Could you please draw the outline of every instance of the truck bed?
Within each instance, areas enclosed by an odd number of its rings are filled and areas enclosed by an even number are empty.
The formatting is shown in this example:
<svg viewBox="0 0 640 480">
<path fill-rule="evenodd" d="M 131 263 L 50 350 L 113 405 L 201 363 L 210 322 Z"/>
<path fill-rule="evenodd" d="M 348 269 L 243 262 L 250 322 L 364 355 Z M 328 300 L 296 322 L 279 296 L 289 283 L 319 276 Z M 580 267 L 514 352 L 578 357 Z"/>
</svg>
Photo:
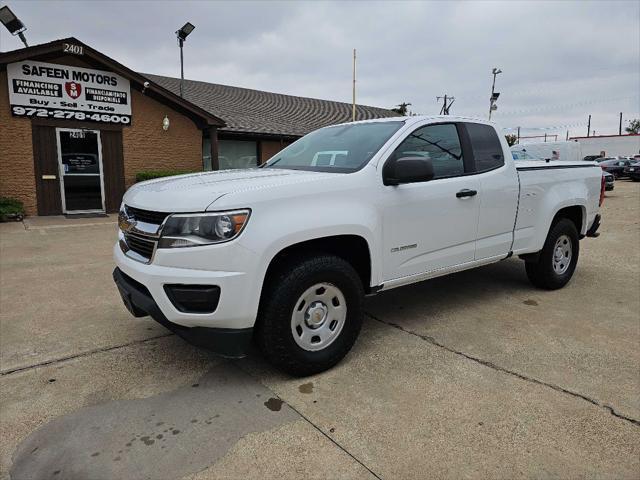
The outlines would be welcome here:
<svg viewBox="0 0 640 480">
<path fill-rule="evenodd" d="M 579 231 L 583 236 L 594 220 L 599 208 L 599 194 L 601 186 L 602 171 L 596 162 L 574 161 L 550 161 L 525 160 L 515 162 L 520 186 L 518 209 L 512 250 L 514 254 L 532 253 L 541 249 L 554 216 L 561 208 L 573 206 L 582 210 L 582 227 Z"/>
</svg>

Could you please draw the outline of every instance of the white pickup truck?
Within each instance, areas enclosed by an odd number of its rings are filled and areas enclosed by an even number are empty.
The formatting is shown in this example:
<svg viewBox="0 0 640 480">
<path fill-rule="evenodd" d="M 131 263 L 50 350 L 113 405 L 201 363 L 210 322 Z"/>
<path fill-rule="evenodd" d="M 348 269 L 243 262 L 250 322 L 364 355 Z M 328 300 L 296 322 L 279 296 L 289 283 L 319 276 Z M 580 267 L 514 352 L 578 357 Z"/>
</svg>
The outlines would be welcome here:
<svg viewBox="0 0 640 480">
<path fill-rule="evenodd" d="M 580 238 L 597 235 L 603 191 L 602 170 L 593 162 L 513 161 L 507 142 L 489 122 L 469 118 L 416 116 L 375 120 L 331 126 L 310 133 L 281 151 L 260 168 L 199 173 L 138 183 L 126 192 L 119 216 L 119 240 L 113 251 L 117 265 L 113 275 L 127 309 L 135 316 L 149 316 L 191 342 L 231 358 L 244 356 L 253 338 L 268 360 L 291 375 L 306 375 L 326 370 L 341 360 L 353 346 L 362 324 L 363 296 L 517 256 L 525 261 L 526 273 L 535 286 L 552 290 L 563 286 L 571 279 L 577 264 Z"/>
</svg>

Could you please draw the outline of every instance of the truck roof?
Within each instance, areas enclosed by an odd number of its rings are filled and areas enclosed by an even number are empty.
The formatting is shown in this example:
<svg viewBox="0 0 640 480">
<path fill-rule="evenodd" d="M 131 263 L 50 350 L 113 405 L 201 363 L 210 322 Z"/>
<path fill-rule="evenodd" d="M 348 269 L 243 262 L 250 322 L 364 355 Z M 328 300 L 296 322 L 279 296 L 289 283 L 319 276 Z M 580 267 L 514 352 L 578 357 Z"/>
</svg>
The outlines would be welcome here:
<svg viewBox="0 0 640 480">
<path fill-rule="evenodd" d="M 435 121 L 457 122 L 462 121 L 484 124 L 494 126 L 497 130 L 498 128 L 494 122 L 482 119 L 471 117 L 447 115 L 417 115 L 413 116 L 407 116 L 389 117 L 358 121 L 354 122 L 346 122 L 339 125 L 386 122 L 393 122 L 402 121 L 409 125 L 421 122 L 426 120 Z"/>
</svg>

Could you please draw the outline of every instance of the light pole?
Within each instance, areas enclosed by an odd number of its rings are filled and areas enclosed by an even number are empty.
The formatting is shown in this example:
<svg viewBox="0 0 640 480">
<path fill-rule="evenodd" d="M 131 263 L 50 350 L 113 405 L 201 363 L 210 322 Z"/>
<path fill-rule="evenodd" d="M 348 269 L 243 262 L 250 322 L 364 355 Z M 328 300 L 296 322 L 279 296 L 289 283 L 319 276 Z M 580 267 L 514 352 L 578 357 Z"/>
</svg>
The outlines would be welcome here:
<svg viewBox="0 0 640 480">
<path fill-rule="evenodd" d="M 181 81 L 180 82 L 180 96 L 183 97 L 184 68 L 183 55 L 183 45 L 186 38 L 196 27 L 188 21 L 182 28 L 175 32 L 177 37 L 178 43 L 180 50 Z"/>
<path fill-rule="evenodd" d="M 503 71 L 496 67 L 492 71 L 493 77 L 493 81 L 490 100 L 489 116 L 489 120 L 491 120 L 491 116 L 493 111 L 497 110 L 496 102 L 500 94 L 501 93 L 495 92 L 495 88 L 496 76 Z"/>
<path fill-rule="evenodd" d="M 25 47 L 28 47 L 27 41 L 23 32 L 27 29 L 24 25 L 10 9 L 8 6 L 3 6 L 0 10 L 0 22 L 5 25 L 7 29 L 13 36 L 18 35 L 22 42 L 24 43 Z"/>
</svg>

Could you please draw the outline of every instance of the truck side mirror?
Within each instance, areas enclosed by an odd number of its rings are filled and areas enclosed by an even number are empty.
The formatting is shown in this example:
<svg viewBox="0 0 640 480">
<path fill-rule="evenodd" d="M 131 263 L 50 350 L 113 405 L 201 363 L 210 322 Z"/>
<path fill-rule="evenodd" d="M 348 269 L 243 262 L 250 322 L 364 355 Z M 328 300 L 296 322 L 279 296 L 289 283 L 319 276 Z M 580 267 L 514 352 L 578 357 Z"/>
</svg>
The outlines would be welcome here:
<svg viewBox="0 0 640 480">
<path fill-rule="evenodd" d="M 383 172 L 383 181 L 384 185 L 398 185 L 406 183 L 424 182 L 433 179 L 434 175 L 434 171 L 432 161 L 423 157 L 404 157 L 388 162 L 385 165 Z"/>
</svg>

